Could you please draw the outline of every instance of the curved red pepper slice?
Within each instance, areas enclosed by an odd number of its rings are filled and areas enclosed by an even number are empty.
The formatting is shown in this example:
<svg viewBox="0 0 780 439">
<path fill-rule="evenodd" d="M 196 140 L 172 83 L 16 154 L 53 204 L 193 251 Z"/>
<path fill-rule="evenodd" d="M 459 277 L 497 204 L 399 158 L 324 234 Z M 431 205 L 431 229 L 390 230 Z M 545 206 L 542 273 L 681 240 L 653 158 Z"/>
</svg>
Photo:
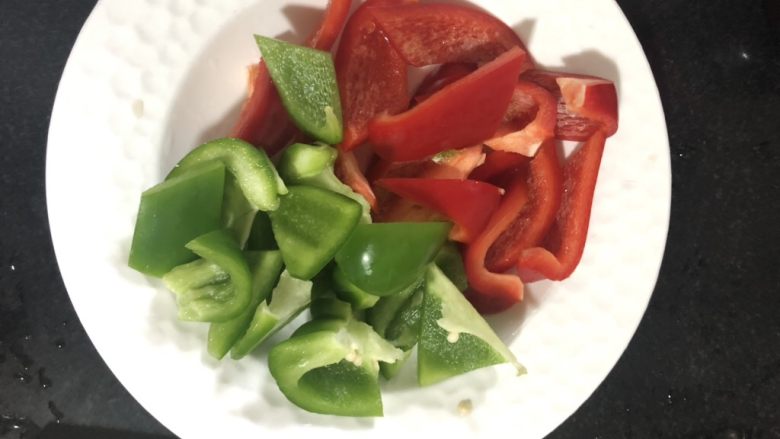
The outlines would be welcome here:
<svg viewBox="0 0 780 439">
<path fill-rule="evenodd" d="M 395 114 L 407 109 L 409 102 L 407 76 L 407 65 L 389 42 L 384 34 L 377 26 L 369 10 L 374 7 L 397 4 L 403 4 L 405 0 L 373 0 L 365 3 L 356 11 L 346 24 L 335 58 L 335 63 L 344 123 L 344 139 L 338 147 L 342 150 L 349 151 L 364 142 L 368 135 L 368 122 L 379 114 Z"/>
<path fill-rule="evenodd" d="M 379 116 L 369 124 L 369 138 L 379 156 L 388 161 L 409 161 L 421 159 L 445 150 L 461 148 L 479 143 L 492 136 L 500 124 L 509 102 L 526 53 L 514 47 L 474 72 L 447 86 L 410 110 L 395 116 Z"/>
<path fill-rule="evenodd" d="M 483 164 L 473 170 L 469 177 L 471 179 L 488 182 L 502 186 L 499 182 L 507 173 L 527 166 L 531 159 L 526 156 L 509 152 L 495 150 L 493 151 L 488 151 Z"/>
<path fill-rule="evenodd" d="M 334 168 L 335 173 L 339 179 L 351 188 L 355 192 L 363 196 L 374 210 L 377 206 L 377 199 L 371 187 L 360 168 L 357 158 L 352 151 L 339 151 Z"/>
<path fill-rule="evenodd" d="M 557 146 L 554 141 L 547 140 L 543 145 L 534 159 L 530 161 L 528 180 L 529 201 L 517 214 L 513 220 L 490 247 L 485 260 L 485 265 L 490 271 L 503 272 L 515 266 L 522 252 L 531 247 L 539 245 L 545 237 L 553 224 L 560 207 L 563 188 L 563 180 L 560 160 Z"/>
<path fill-rule="evenodd" d="M 439 212 L 454 222 L 455 226 L 450 234 L 451 239 L 466 243 L 471 242 L 482 231 L 501 200 L 502 192 L 500 188 L 487 183 L 471 180 L 408 178 L 389 178 L 380 180 L 377 184 L 408 200 Z"/>
<path fill-rule="evenodd" d="M 538 150 L 545 141 L 554 137 L 557 117 L 557 100 L 544 88 L 531 82 L 520 80 L 515 87 L 512 102 L 527 102 L 528 97 L 534 102 L 535 114 L 530 122 L 524 123 L 528 118 L 528 114 L 512 114 L 512 111 L 508 112 L 508 120 L 504 127 L 499 131 L 499 135 L 486 141 L 486 145 L 495 150 L 507 151 L 531 157 L 535 156 Z M 510 103 L 509 108 L 515 112 L 520 112 L 518 103 L 514 104 Z"/>
<path fill-rule="evenodd" d="M 297 129 L 289 117 L 273 84 L 265 63 L 261 60 L 253 69 L 249 95 L 242 107 L 238 120 L 231 133 L 231 137 L 239 138 L 265 150 L 269 155 L 273 155 L 283 148 L 295 136 Z M 352 0 L 330 0 L 319 28 L 307 40 L 308 46 L 321 50 L 329 50 L 335 41 L 346 19 L 351 7 Z"/>
<path fill-rule="evenodd" d="M 464 264 L 470 287 L 466 294 L 477 310 L 484 314 L 500 312 L 521 301 L 523 297 L 524 286 L 520 278 L 512 274 L 504 274 L 491 272 L 485 266 L 485 257 L 490 247 L 502 233 L 511 223 L 528 200 L 526 177 L 525 173 L 517 173 L 513 182 L 509 186 L 498 208 L 493 214 L 483 232 L 470 244 L 466 248 L 464 255 Z"/>
<path fill-rule="evenodd" d="M 438 69 L 427 76 L 423 80 L 420 84 L 413 98 L 414 103 L 419 103 L 425 100 L 438 91 L 450 84 L 466 76 L 474 71 L 478 67 L 472 63 L 450 63 L 444 64 Z"/>
<path fill-rule="evenodd" d="M 525 46 L 513 30 L 500 20 L 475 8 L 451 4 L 421 4 L 419 5 L 379 8 L 372 11 L 378 24 L 401 55 L 411 65 L 419 67 L 427 65 L 452 63 L 456 62 L 479 63 L 491 61 L 502 53 L 516 46 L 527 53 Z M 529 57 L 524 57 L 522 70 L 526 70 L 533 65 Z"/>
<path fill-rule="evenodd" d="M 523 251 L 517 265 L 518 270 L 526 279 L 533 280 L 543 277 L 552 280 L 561 280 L 569 277 L 577 266 L 582 256 L 587 236 L 593 197 L 606 138 L 604 132 L 598 131 L 576 151 L 563 166 L 563 190 L 560 208 L 543 247 L 532 247 Z"/>
<path fill-rule="evenodd" d="M 550 91 L 558 100 L 558 108 L 557 121 L 555 132 L 556 137 L 563 140 L 586 141 L 599 130 L 603 131 L 608 138 L 618 130 L 618 116 L 617 93 L 614 85 L 611 81 L 601 78 L 591 76 L 536 70 L 531 70 L 523 74 L 523 79 L 536 83 Z"/>
</svg>

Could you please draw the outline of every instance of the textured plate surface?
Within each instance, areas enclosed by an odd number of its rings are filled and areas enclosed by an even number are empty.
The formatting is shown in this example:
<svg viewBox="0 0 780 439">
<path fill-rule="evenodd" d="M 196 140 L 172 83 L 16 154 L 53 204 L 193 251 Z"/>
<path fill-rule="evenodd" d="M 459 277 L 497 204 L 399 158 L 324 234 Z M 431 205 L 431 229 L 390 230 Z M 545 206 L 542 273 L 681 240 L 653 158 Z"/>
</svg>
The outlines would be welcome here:
<svg viewBox="0 0 780 439">
<path fill-rule="evenodd" d="M 598 386 L 623 352 L 641 318 L 654 287 L 666 239 L 670 199 L 670 159 L 663 113 L 652 74 L 636 38 L 617 5 L 612 0 L 524 0 L 516 1 L 482 0 L 474 2 L 512 25 L 527 42 L 537 61 L 544 66 L 607 77 L 619 86 L 621 129 L 608 143 L 596 192 L 587 247 L 580 267 L 567 282 L 531 284 L 524 304 L 490 320 L 530 372 L 517 378 L 509 365 L 478 371 L 423 390 L 414 386 L 413 368 L 407 368 L 399 379 L 384 386 L 385 419 L 360 420 L 311 415 L 288 404 L 268 375 L 264 350 L 240 362 L 215 362 L 205 354 L 206 325 L 178 323 L 173 298 L 160 284 L 125 267 L 140 192 L 156 183 L 184 153 L 202 141 L 224 135 L 234 121 L 245 89 L 245 68 L 259 56 L 251 34 L 256 33 L 300 41 L 318 21 L 324 0 L 241 0 L 101 0 L 83 28 L 63 74 L 50 126 L 47 162 L 47 198 L 53 242 L 64 281 L 84 327 L 107 364 L 140 403 L 181 438 L 262 437 L 266 434 L 316 433 L 320 437 L 358 437 L 366 433 L 383 436 L 411 431 L 452 438 L 512 432 L 513 437 L 541 438 L 569 416 Z M 456 405 L 467 398 L 474 404 L 472 414 L 460 416 Z"/>
</svg>

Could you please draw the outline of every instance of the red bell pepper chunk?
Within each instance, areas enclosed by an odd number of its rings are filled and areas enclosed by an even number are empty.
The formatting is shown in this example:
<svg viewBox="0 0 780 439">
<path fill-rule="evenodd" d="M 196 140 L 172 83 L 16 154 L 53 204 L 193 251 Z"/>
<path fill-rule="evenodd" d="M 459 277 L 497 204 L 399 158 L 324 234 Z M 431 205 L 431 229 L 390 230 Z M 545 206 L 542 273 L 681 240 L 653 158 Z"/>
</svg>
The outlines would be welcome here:
<svg viewBox="0 0 780 439">
<path fill-rule="evenodd" d="M 249 94 L 247 100 L 243 104 L 239 118 L 231 133 L 231 137 L 239 138 L 264 149 L 269 155 L 273 155 L 287 145 L 297 133 L 297 129 L 289 117 L 274 86 L 265 63 L 261 60 L 253 69 L 250 78 Z M 330 0 L 320 27 L 307 40 L 308 46 L 321 50 L 330 50 L 344 24 L 351 7 L 352 0 Z"/>
<path fill-rule="evenodd" d="M 374 0 L 367 2 L 357 9 L 346 25 L 335 58 L 335 63 L 344 123 L 344 138 L 339 148 L 344 151 L 349 151 L 364 142 L 368 135 L 368 122 L 380 113 L 395 114 L 405 110 L 409 103 L 407 76 L 407 65 L 389 42 L 383 32 L 378 28 L 369 10 L 374 7 L 404 3 L 404 0 Z"/>
<path fill-rule="evenodd" d="M 486 256 L 485 265 L 490 271 L 503 272 L 515 266 L 522 252 L 531 247 L 538 246 L 545 237 L 553 224 L 560 207 L 563 188 L 563 180 L 560 160 L 557 146 L 554 141 L 547 140 L 543 145 L 536 156 L 531 160 L 529 168 L 528 181 L 529 200 L 512 221 L 491 246 Z"/>
<path fill-rule="evenodd" d="M 532 247 L 524 250 L 521 255 L 517 267 L 520 273 L 531 278 L 528 274 L 537 274 L 532 278 L 537 280 L 540 276 L 552 280 L 561 280 L 570 276 L 577 266 L 582 256 L 587 236 L 593 196 L 605 144 L 606 136 L 602 131 L 597 131 L 589 140 L 576 150 L 563 166 L 563 190 L 560 208 L 543 247 Z"/>
<path fill-rule="evenodd" d="M 466 294 L 477 310 L 484 314 L 500 312 L 521 301 L 523 297 L 524 287 L 520 278 L 512 274 L 506 274 L 491 272 L 485 266 L 485 257 L 490 247 L 515 218 L 518 211 L 522 209 L 528 200 L 526 177 L 525 173 L 518 173 L 513 182 L 509 186 L 498 208 L 491 217 L 483 231 L 472 243 L 467 246 L 464 255 L 464 264 L 469 283 L 469 289 Z"/>
<path fill-rule="evenodd" d="M 526 167 L 530 163 L 530 158 L 526 156 L 509 152 L 495 150 L 487 152 L 484 163 L 478 167 L 474 169 L 468 178 L 480 181 L 488 182 L 502 186 L 499 182 L 507 173 Z"/>
<path fill-rule="evenodd" d="M 520 114 L 512 114 L 512 111 L 518 111 L 519 103 L 514 104 L 510 103 L 506 126 L 501 128 L 510 133 L 503 133 L 499 129 L 499 135 L 486 141 L 486 145 L 495 150 L 507 151 L 532 157 L 536 154 L 538 150 L 545 141 L 554 137 L 557 117 L 557 100 L 544 88 L 531 82 L 520 80 L 515 86 L 512 101 L 526 103 L 529 97 L 532 101 L 534 109 L 530 111 L 525 111 Z M 530 122 L 525 122 L 528 118 L 528 113 L 535 110 Z"/>
<path fill-rule="evenodd" d="M 618 114 L 617 93 L 614 85 L 611 81 L 601 78 L 591 76 L 534 70 L 523 73 L 523 78 L 536 83 L 550 91 L 558 100 L 558 108 L 557 121 L 555 133 L 557 138 L 565 140 L 586 141 L 598 130 L 604 131 L 607 137 L 612 136 L 618 129 Z"/>
<path fill-rule="evenodd" d="M 445 150 L 461 148 L 479 143 L 492 136 L 500 124 L 504 113 L 508 105 L 526 53 L 515 47 L 474 72 L 447 86 L 412 109 L 398 115 L 377 117 L 369 124 L 369 138 L 379 156 L 390 161 L 409 161 L 421 159 Z"/>
<path fill-rule="evenodd" d="M 439 212 L 454 222 L 455 226 L 450 236 L 454 240 L 467 243 L 472 241 L 484 228 L 490 216 L 497 207 L 501 199 L 502 193 L 501 189 L 490 184 L 471 180 L 444 179 L 398 178 L 380 179 L 377 184 L 408 200 Z"/>
<path fill-rule="evenodd" d="M 377 199 L 371 187 L 360 168 L 358 161 L 355 155 L 352 151 L 340 151 L 335 163 L 334 170 L 335 174 L 343 183 L 347 185 L 355 192 L 363 196 L 372 208 L 375 209 L 377 204 Z"/>
<path fill-rule="evenodd" d="M 524 44 L 512 29 L 500 20 L 475 8 L 451 4 L 422 4 L 418 5 L 378 8 L 372 11 L 376 21 L 403 58 L 411 65 L 419 67 L 427 65 L 452 63 L 456 62 L 479 63 L 491 61 L 502 53 L 514 47 L 526 52 Z M 529 57 L 524 57 L 522 70 L 526 70 L 533 65 Z"/>
<path fill-rule="evenodd" d="M 450 84 L 466 76 L 474 71 L 478 67 L 472 63 L 450 63 L 443 65 L 438 69 L 425 77 L 419 86 L 413 98 L 413 103 L 419 103 L 425 100 L 438 91 Z"/>
</svg>

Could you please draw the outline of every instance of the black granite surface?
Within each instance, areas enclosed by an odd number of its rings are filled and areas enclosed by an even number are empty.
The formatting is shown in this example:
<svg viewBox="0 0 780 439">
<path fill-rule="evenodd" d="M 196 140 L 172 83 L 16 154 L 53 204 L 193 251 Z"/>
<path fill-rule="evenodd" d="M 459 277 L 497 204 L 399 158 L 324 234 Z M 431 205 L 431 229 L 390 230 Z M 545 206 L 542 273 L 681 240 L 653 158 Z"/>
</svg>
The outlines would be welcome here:
<svg viewBox="0 0 780 439">
<path fill-rule="evenodd" d="M 776 177 L 780 167 L 780 0 L 619 0 L 642 43 L 658 81 L 668 123 L 673 165 L 673 204 L 669 240 L 658 284 L 640 328 L 617 366 L 588 401 L 549 438 L 657 438 L 780 439 L 780 276 L 776 265 L 780 259 L 780 178 Z M 46 139 L 51 108 L 61 72 L 80 27 L 95 3 L 90 0 L 0 0 L 0 438 L 39 437 L 168 437 L 172 436 L 131 398 L 98 356 L 76 317 L 59 274 L 48 230 L 44 186 Z M 101 427 L 96 432 L 79 427 Z"/>
</svg>

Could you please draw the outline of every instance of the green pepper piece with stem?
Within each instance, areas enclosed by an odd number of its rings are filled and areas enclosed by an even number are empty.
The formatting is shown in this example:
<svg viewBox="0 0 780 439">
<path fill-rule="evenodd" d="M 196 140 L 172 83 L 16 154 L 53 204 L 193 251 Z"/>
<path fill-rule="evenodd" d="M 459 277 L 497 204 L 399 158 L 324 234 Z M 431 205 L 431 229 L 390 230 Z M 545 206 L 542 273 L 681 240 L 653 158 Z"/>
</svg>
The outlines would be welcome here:
<svg viewBox="0 0 780 439">
<path fill-rule="evenodd" d="M 197 237 L 220 227 L 220 217 L 225 177 L 225 167 L 220 163 L 207 163 L 155 186 L 142 194 L 129 256 L 128 265 L 138 271 L 151 276 L 160 277 L 177 266 L 194 260 L 198 257 L 185 247 L 188 242 Z"/>
<path fill-rule="evenodd" d="M 426 274 L 426 285 L 423 299 L 418 348 L 418 381 L 421 386 L 427 386 L 473 370 L 501 363 L 511 363 L 517 370 L 519 375 L 525 373 L 525 368 L 520 364 L 512 353 L 454 284 L 432 263 Z"/>
<path fill-rule="evenodd" d="M 408 287 L 422 277 L 428 265 L 434 258 L 446 241 L 451 225 L 443 222 L 400 223 L 359 224 L 335 256 L 336 262 L 348 280 L 364 291 L 379 296 L 385 296 L 397 293 Z"/>
<path fill-rule="evenodd" d="M 378 380 L 379 361 L 393 363 L 403 356 L 403 352 L 384 340 L 368 325 L 350 318 L 343 320 L 315 320 L 307 323 L 297 330 L 291 338 L 275 346 L 269 353 L 269 369 L 283 394 L 292 402 L 305 410 L 316 413 L 346 416 L 382 416 L 383 410 Z"/>
<path fill-rule="evenodd" d="M 282 154 L 277 168 L 280 175 L 287 184 L 315 186 L 324 189 L 330 190 L 348 197 L 358 202 L 363 209 L 361 221 L 365 223 L 371 223 L 370 206 L 363 196 L 354 192 L 350 187 L 343 183 L 334 173 L 334 165 L 339 150 L 323 144 L 317 145 L 311 145 L 296 143 L 286 148 Z"/>
<path fill-rule="evenodd" d="M 283 267 L 281 255 L 278 251 L 249 251 L 244 253 L 248 261 L 252 275 L 252 295 L 249 305 L 236 317 L 225 322 L 213 323 L 209 326 L 207 349 L 210 355 L 217 359 L 222 359 L 241 336 L 245 334 L 252 320 L 255 310 L 259 304 L 267 298 L 278 279 Z"/>
<path fill-rule="evenodd" d="M 270 299 L 260 303 L 257 307 L 247 330 L 234 344 L 231 351 L 231 358 L 235 360 L 242 358 L 248 354 L 269 337 L 286 325 L 308 307 L 311 301 L 312 282 L 294 278 L 286 269 L 280 276 L 277 284 L 272 291 Z"/>
<path fill-rule="evenodd" d="M 291 186 L 287 195 L 282 198 L 279 208 L 270 213 L 272 229 L 286 266 L 291 275 L 299 279 L 307 280 L 312 278 L 330 262 L 334 255 L 350 235 L 360 219 L 361 211 L 360 205 L 353 200 L 331 191 L 311 186 Z"/>
<path fill-rule="evenodd" d="M 217 230 L 200 236 L 187 243 L 185 246 L 203 259 L 173 269 L 163 277 L 164 284 L 176 294 L 180 320 L 187 321 L 216 322 L 225 322 L 239 315 L 250 304 L 252 283 L 250 271 L 246 260 L 234 238 L 225 230 Z M 220 275 L 217 269 L 221 270 L 224 274 Z"/>
<path fill-rule="evenodd" d="M 256 148 L 250 144 L 239 139 L 223 138 L 206 143 L 196 148 L 185 156 L 168 175 L 167 179 L 171 179 L 204 162 L 219 161 L 223 163 L 236 182 L 250 206 L 254 209 L 262 211 L 273 211 L 279 206 L 279 195 L 285 194 L 287 190 L 271 161 L 263 150 Z"/>
<path fill-rule="evenodd" d="M 332 145 L 340 143 L 343 137 L 341 105 L 333 60 L 330 53 L 292 44 L 261 36 L 254 37 L 284 106 L 293 121 L 299 129 L 313 138 Z"/>
</svg>

